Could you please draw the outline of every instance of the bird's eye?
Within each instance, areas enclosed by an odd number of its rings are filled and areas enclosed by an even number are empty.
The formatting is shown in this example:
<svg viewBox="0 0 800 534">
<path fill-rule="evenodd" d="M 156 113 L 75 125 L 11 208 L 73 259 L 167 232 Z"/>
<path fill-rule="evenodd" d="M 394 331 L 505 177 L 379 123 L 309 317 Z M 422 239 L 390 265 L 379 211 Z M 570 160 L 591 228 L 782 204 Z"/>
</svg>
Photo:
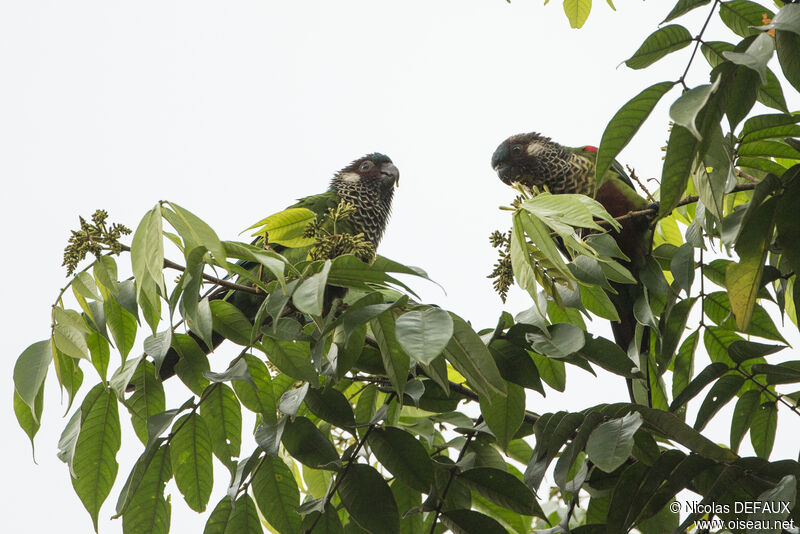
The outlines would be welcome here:
<svg viewBox="0 0 800 534">
<path fill-rule="evenodd" d="M 511 151 L 513 155 L 520 155 L 522 152 L 522 146 L 520 145 L 514 145 L 513 147 L 512 145 Z"/>
<path fill-rule="evenodd" d="M 366 171 L 370 170 L 373 166 L 373 163 L 370 161 L 365 161 L 360 165 L 359 169 L 362 171 Z"/>
</svg>

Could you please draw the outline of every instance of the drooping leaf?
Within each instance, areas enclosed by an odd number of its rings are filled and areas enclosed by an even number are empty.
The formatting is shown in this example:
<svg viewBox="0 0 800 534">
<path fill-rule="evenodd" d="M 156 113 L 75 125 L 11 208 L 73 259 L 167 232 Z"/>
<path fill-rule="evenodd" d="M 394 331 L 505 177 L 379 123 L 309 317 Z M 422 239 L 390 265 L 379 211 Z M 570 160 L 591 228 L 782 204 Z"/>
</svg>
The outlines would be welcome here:
<svg viewBox="0 0 800 534">
<path fill-rule="evenodd" d="M 382 476 L 373 467 L 362 464 L 354 464 L 349 467 L 347 475 L 342 478 L 338 488 L 338 493 L 345 508 L 349 513 L 351 518 L 366 531 L 373 533 L 399 534 L 400 528 L 399 524 L 400 520 L 398 509 L 390 488 Z"/>
<path fill-rule="evenodd" d="M 116 455 L 121 443 L 119 418 L 116 395 L 99 383 L 87 394 L 80 408 L 80 430 L 74 450 L 72 485 L 91 517 L 96 531 L 99 511 L 102 504 L 108 496 L 117 474 L 118 467 Z"/>
<path fill-rule="evenodd" d="M 280 458 L 265 456 L 253 477 L 251 484 L 253 496 L 259 508 L 267 521 L 280 533 L 290 533 L 299 532 L 302 517 L 295 511 L 300 503 L 300 493 L 291 470 Z"/>
<path fill-rule="evenodd" d="M 207 423 L 199 413 L 193 413 L 182 416 L 173 425 L 173 434 L 170 444 L 172 466 L 176 484 L 183 495 L 188 505 L 195 511 L 203 512 L 207 505 L 213 486 L 212 451 L 212 445 Z"/>
</svg>

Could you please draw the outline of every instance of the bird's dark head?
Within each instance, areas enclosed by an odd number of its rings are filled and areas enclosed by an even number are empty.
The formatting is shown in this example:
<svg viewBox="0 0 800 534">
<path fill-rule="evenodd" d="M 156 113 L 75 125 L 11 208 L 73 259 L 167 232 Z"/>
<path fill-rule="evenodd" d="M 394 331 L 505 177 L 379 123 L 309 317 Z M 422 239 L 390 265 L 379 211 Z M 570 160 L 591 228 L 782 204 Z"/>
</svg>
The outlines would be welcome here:
<svg viewBox="0 0 800 534">
<path fill-rule="evenodd" d="M 548 181 L 551 175 L 550 169 L 553 162 L 567 158 L 567 153 L 563 147 L 549 138 L 534 132 L 511 136 L 500 144 L 493 154 L 491 163 L 493 168 L 503 182 L 509 185 L 519 182 L 528 187 L 550 185 Z"/>
<path fill-rule="evenodd" d="M 342 185 L 367 187 L 371 189 L 377 187 L 383 193 L 390 193 L 399 182 L 399 171 L 388 156 L 380 153 L 371 153 L 354 161 L 337 173 L 334 179 L 334 183 L 341 183 Z"/>
</svg>

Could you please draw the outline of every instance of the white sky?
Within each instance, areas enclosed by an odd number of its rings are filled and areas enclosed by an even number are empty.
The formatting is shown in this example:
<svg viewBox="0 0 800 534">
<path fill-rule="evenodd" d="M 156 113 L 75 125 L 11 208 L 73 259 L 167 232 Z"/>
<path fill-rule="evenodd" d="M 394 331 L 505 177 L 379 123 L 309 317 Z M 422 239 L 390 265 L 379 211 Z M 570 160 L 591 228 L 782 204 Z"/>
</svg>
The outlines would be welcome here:
<svg viewBox="0 0 800 534">
<path fill-rule="evenodd" d="M 65 280 L 60 255 L 79 214 L 88 217 L 97 207 L 109 210 L 111 220 L 135 227 L 144 212 L 160 199 L 174 200 L 207 221 L 223 239 L 236 239 L 240 230 L 300 197 L 324 191 L 333 172 L 369 151 L 388 153 L 402 172 L 392 220 L 379 252 L 404 263 L 421 266 L 448 291 L 446 296 L 432 284 L 414 282 L 423 299 L 461 314 L 479 328 L 494 325 L 501 309 L 516 313 L 529 306 L 528 298 L 517 290 L 504 307 L 486 279 L 496 256 L 486 237 L 493 230 L 509 227 L 508 213 L 496 209 L 514 196 L 494 175 L 488 163 L 496 144 L 515 132 L 540 131 L 567 145 L 598 144 L 606 122 L 625 101 L 654 82 L 677 78 L 688 61 L 689 47 L 642 72 L 618 67 L 654 29 L 672 5 L 619 1 L 616 14 L 599 1 L 583 30 L 570 31 L 559 2 L 485 0 L 411 1 L 194 2 L 44 1 L 5 0 L 0 9 L 0 166 L 6 201 L 0 217 L 6 262 L 1 267 L 6 297 L 2 312 L 5 357 L 0 380 L 1 422 L 7 433 L 2 457 L 4 532 L 89 532 L 92 524 L 71 486 L 65 465 L 54 457 L 59 434 L 65 423 L 54 377 L 48 379 L 43 427 L 36 438 L 38 465 L 32 464 L 28 439 L 18 427 L 11 409 L 13 364 L 24 347 L 48 336 L 49 308 Z M 623 380 L 602 373 L 599 379 L 570 366 L 566 394 L 530 395 L 528 409 L 541 412 L 628 399 Z M 678 92 L 669 94 L 632 145 L 620 157 L 644 178 L 659 176 L 666 137 L 667 108 Z M 120 487 L 140 451 L 122 409 L 123 433 L 118 482 L 101 511 L 101 532 L 121 532 L 121 521 L 109 521 Z M 200 532 L 207 516 L 192 513 L 171 483 L 173 532 Z M 772 457 L 797 457 L 796 441 L 785 434 Z M 728 443 L 725 415 L 708 427 L 713 440 Z M 693 34 L 699 29 L 707 7 L 683 21 Z M 692 84 L 706 83 L 706 65 L 699 55 Z M 76 405 L 97 377 L 84 365 L 85 381 Z M 168 406 L 186 398 L 179 387 L 169 387 Z M 208 511 L 224 493 L 224 481 L 218 478 Z M 798 95 L 787 90 L 790 109 L 800 107 Z M 781 409 L 779 423 L 797 424 Z M 709 34 L 734 39 L 725 28 Z M 222 356 L 211 365 L 226 364 Z"/>
</svg>

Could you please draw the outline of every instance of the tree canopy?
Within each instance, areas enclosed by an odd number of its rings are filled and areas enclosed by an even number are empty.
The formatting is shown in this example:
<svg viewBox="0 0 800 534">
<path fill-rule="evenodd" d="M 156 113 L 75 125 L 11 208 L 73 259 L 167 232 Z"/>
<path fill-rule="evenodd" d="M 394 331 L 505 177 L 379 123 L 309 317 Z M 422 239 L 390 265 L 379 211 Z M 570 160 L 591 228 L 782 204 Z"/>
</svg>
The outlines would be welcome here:
<svg viewBox="0 0 800 534">
<path fill-rule="evenodd" d="M 625 64 L 641 70 L 669 54 L 688 48 L 686 70 L 667 81 L 650 81 L 609 120 L 598 150 L 596 175 L 603 175 L 659 102 L 671 94 L 670 127 L 659 184 L 649 208 L 615 217 L 589 197 L 524 191 L 509 208 L 511 232 L 493 236 L 502 256 L 494 275 L 500 292 L 514 282 L 530 294 L 531 308 L 515 317 L 503 311 L 495 323 L 478 329 L 456 314 L 419 299 L 410 280 L 428 278 L 425 271 L 379 255 L 371 262 L 330 245 L 347 237 L 314 224 L 311 212 L 290 209 L 254 225 L 270 244 L 311 249 L 297 262 L 271 247 L 223 239 L 197 215 L 173 202 L 159 201 L 131 231 L 100 210 L 73 232 L 63 260 L 72 278 L 55 299 L 49 336 L 25 348 L 14 369 L 14 412 L 32 442 L 44 411 L 44 382 L 51 368 L 66 396 L 69 417 L 58 445 L 76 492 L 95 525 L 118 477 L 126 481 L 113 506 L 124 532 L 169 532 L 172 502 L 164 489 L 173 479 L 187 507 L 208 515 L 205 532 L 460 532 L 663 532 L 682 531 L 702 520 L 721 519 L 712 529 L 776 531 L 800 519 L 796 501 L 800 463 L 769 460 L 779 426 L 793 427 L 800 412 L 800 362 L 787 358 L 784 324 L 797 328 L 800 291 L 795 289 L 800 262 L 800 114 L 788 109 L 783 90 L 800 92 L 800 5 L 790 2 L 773 9 L 749 0 L 680 0 Z M 633 310 L 644 338 L 644 366 L 611 341 L 588 331 L 587 318 L 616 319 L 608 294 L 612 284 L 634 283 L 609 232 L 623 220 L 642 217 L 651 223 L 655 236 L 649 262 L 639 275 L 645 291 Z M 527 409 L 526 397 L 566 390 L 568 364 L 593 373 L 597 368 L 648 384 L 647 403 L 594 404 L 576 412 L 537 413 Z M 185 389 L 184 402 L 168 406 L 159 372 L 170 348 L 181 356 L 174 370 Z M 116 456 L 128 420 L 141 443 L 141 457 L 121 473 Z M 728 444 L 714 443 L 702 432 L 727 404 L 734 403 Z M 211 291 L 250 293 L 261 301 L 253 318 Z M 582 26 L 592 3 L 565 1 L 564 8 L 573 28 Z M 705 25 L 692 31 L 677 23 L 684 14 L 703 7 L 709 10 Z M 215 334 L 239 349 L 227 363 L 210 351 Z M 704 40 L 704 31 L 712 22 L 729 28 L 732 42 Z M 708 83 L 690 88 L 685 80 L 690 68 L 708 70 Z M 740 511 L 737 502 L 787 503 L 786 507 Z M 705 505 L 690 509 L 676 507 L 684 490 Z M 687 420 L 687 402 L 703 396 L 695 420 Z M 741 457 L 738 449 L 747 434 L 757 456 Z M 228 468 L 230 480 L 213 479 L 214 461 Z M 229 489 L 219 502 L 209 502 L 215 484 Z M 244 428 L 243 412 L 255 415 L 256 428 Z M 244 433 L 254 436 L 255 449 L 242 449 Z M 120 280 L 121 262 L 130 263 L 131 278 Z M 326 217 L 348 217 L 346 205 Z"/>
</svg>

